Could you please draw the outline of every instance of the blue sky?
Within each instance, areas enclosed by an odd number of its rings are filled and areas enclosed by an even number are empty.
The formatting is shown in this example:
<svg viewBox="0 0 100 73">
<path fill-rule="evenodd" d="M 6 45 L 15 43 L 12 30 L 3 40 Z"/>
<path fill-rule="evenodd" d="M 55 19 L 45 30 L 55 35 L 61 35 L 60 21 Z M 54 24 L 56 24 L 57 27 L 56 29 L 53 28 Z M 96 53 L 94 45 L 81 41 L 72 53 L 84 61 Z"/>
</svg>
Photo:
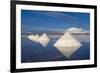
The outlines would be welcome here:
<svg viewBox="0 0 100 73">
<path fill-rule="evenodd" d="M 68 29 L 68 28 L 75 27 L 80 27 L 87 31 L 89 31 L 90 25 L 90 17 L 89 13 L 84 13 L 68 12 L 59 12 L 43 11 L 27 10 L 21 10 L 21 24 L 22 32 L 31 32 L 35 30 L 41 31 L 45 30 L 43 31 L 64 31 Z"/>
</svg>

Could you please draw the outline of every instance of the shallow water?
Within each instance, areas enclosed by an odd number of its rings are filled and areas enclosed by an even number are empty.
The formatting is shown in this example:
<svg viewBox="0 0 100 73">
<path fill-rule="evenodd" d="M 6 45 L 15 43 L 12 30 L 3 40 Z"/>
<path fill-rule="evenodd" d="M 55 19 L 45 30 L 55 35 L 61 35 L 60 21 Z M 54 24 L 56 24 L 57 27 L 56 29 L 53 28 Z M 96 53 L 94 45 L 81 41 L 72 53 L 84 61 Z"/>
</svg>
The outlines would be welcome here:
<svg viewBox="0 0 100 73">
<path fill-rule="evenodd" d="M 90 47 L 89 34 L 87 37 L 86 35 L 78 36 L 74 35 L 75 38 L 76 36 L 77 40 L 79 40 L 81 42 L 82 46 L 68 58 L 66 57 L 57 50 L 53 45 L 57 40 L 58 38 L 59 40 L 59 36 L 55 36 L 54 38 L 54 35 L 52 39 L 52 36 L 48 36 L 50 37 L 50 41 L 46 47 L 43 47 L 40 43 L 36 43 L 28 39 L 27 36 L 21 38 L 21 61 L 22 63 L 33 62 L 43 62 L 47 61 L 45 62 L 50 61 L 62 61 L 67 60 L 65 61 L 70 60 L 83 60 L 90 59 Z"/>
</svg>

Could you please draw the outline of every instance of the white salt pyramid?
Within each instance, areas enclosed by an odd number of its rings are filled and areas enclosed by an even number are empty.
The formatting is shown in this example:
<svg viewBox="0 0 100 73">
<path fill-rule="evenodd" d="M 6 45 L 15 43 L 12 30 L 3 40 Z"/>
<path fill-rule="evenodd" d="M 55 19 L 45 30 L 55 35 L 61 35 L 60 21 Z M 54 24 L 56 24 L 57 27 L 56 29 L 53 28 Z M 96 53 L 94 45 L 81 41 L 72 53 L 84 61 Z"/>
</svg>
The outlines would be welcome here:
<svg viewBox="0 0 100 73">
<path fill-rule="evenodd" d="M 33 41 L 34 35 L 30 35 L 29 34 L 28 39 Z"/>
<path fill-rule="evenodd" d="M 46 47 L 50 40 L 46 33 L 44 33 L 39 39 L 40 44 L 44 47 Z"/>
<path fill-rule="evenodd" d="M 29 35 L 28 38 L 29 39 L 35 42 L 38 42 L 39 36 L 38 34 L 34 35 Z"/>
<path fill-rule="evenodd" d="M 76 50 L 80 48 L 81 45 L 80 42 L 77 41 L 70 33 L 66 32 L 62 37 L 61 35 L 61 38 L 57 40 L 57 41 L 54 45 L 61 53 L 67 57 L 70 57 Z"/>
<path fill-rule="evenodd" d="M 37 33 L 36 35 L 33 39 L 34 41 L 38 43 L 39 41 L 38 42 L 39 38 L 39 35 Z"/>
</svg>

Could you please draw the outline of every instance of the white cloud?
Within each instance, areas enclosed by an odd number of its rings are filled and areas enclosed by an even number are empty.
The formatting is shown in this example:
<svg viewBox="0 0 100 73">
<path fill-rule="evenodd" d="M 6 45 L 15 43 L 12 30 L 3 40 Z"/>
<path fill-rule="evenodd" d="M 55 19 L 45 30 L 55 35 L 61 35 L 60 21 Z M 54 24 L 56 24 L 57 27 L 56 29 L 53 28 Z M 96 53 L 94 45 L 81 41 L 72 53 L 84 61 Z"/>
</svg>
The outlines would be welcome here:
<svg viewBox="0 0 100 73">
<path fill-rule="evenodd" d="M 71 33 L 84 33 L 89 32 L 85 30 L 82 28 L 72 27 L 66 30 Z"/>
</svg>

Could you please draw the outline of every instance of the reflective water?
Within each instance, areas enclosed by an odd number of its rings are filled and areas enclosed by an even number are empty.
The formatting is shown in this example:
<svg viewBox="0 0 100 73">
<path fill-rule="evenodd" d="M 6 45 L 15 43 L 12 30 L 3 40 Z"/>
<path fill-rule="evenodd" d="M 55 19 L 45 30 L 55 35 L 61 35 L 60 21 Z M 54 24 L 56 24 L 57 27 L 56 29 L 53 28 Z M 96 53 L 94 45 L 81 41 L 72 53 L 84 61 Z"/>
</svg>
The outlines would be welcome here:
<svg viewBox="0 0 100 73">
<path fill-rule="evenodd" d="M 57 36 L 50 35 L 50 37 L 49 35 L 50 41 L 46 47 L 44 47 L 39 43 L 34 42 L 28 39 L 26 34 L 25 36 L 24 34 L 24 37 L 22 34 L 21 43 L 21 61 L 22 63 L 33 62 L 43 62 L 47 61 L 45 62 L 50 61 L 62 61 L 67 60 L 65 61 L 70 60 L 85 60 L 90 58 L 90 44 L 89 35 L 74 35 L 74 37 L 76 37 L 78 41 L 80 41 L 82 45 L 80 48 L 81 49 L 79 49 L 75 52 L 68 58 L 66 57 L 57 50 L 53 45 L 59 38 L 60 37 L 59 35 Z"/>
</svg>

